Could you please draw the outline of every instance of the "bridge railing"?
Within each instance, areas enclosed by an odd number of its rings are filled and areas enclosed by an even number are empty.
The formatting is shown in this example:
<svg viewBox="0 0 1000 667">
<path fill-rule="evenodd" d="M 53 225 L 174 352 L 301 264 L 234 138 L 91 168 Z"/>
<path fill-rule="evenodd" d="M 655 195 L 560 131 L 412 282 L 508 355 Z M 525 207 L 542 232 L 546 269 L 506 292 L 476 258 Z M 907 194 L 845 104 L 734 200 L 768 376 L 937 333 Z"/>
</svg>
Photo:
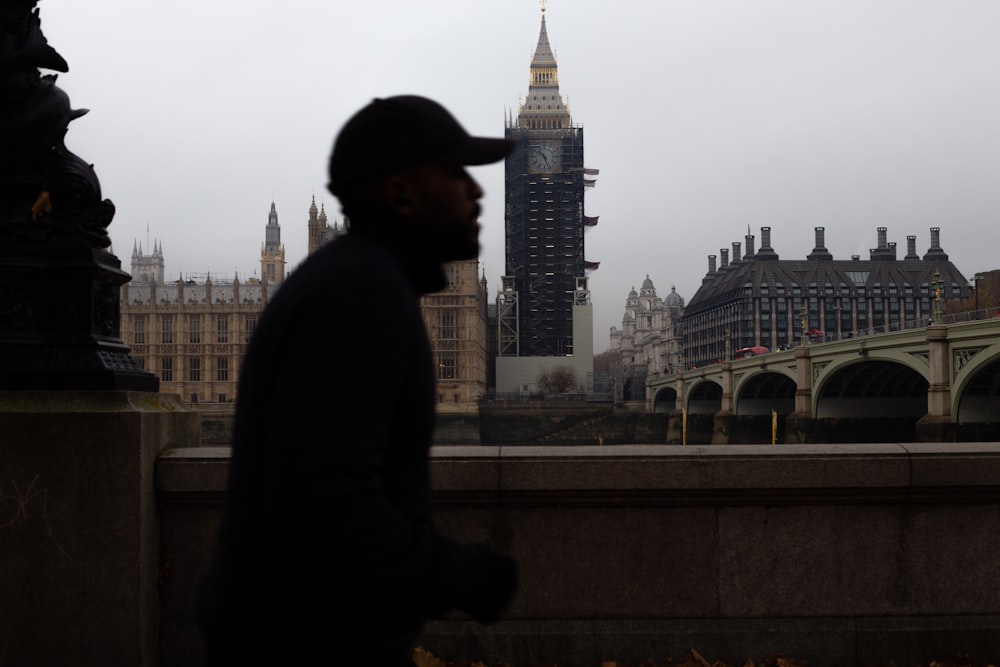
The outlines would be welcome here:
<svg viewBox="0 0 1000 667">
<path fill-rule="evenodd" d="M 890 324 L 847 331 L 824 331 L 808 336 L 808 344 L 812 345 L 850 339 L 870 337 L 910 330 L 925 328 L 936 323 L 932 317 L 927 320 L 917 320 L 913 319 L 895 322 L 890 322 Z M 945 325 L 1000 318 L 1000 308 L 994 307 L 951 313 L 944 313 L 941 317 L 941 323 Z M 776 347 L 771 352 L 793 349 L 802 344 L 797 342 L 792 344 Z M 692 370 L 696 367 L 689 363 L 684 370 Z M 664 372 L 653 376 L 674 374 L 672 372 Z M 708 366 L 714 364 L 708 363 L 701 366 Z M 683 372 L 680 368 L 675 372 Z"/>
<path fill-rule="evenodd" d="M 884 334 L 927 327 L 936 323 L 933 317 L 925 321 L 920 321 L 912 319 L 875 327 L 863 328 L 858 330 L 834 332 L 824 332 L 820 335 L 810 337 L 810 342 L 831 342 L 839 340 Z M 944 313 L 941 317 L 941 323 L 946 325 L 981 320 L 1000 318 L 1000 309 L 994 307 L 955 313 Z"/>
</svg>

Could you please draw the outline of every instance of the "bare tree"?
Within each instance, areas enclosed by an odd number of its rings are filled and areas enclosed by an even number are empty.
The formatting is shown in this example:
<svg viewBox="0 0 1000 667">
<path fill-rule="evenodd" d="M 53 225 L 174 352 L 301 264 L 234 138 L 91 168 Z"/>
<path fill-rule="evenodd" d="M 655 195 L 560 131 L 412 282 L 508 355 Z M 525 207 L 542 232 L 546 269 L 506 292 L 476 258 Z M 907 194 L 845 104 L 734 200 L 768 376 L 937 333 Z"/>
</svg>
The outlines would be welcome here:
<svg viewBox="0 0 1000 667">
<path fill-rule="evenodd" d="M 594 356 L 593 362 L 594 372 L 611 372 L 616 369 L 621 360 L 621 352 L 618 350 L 611 350 L 609 349 Z"/>
<path fill-rule="evenodd" d="M 541 372 L 537 379 L 538 384 L 544 392 L 552 394 L 564 393 L 578 386 L 576 375 L 570 367 L 566 366 L 557 366 L 550 369 L 546 369 Z"/>
</svg>

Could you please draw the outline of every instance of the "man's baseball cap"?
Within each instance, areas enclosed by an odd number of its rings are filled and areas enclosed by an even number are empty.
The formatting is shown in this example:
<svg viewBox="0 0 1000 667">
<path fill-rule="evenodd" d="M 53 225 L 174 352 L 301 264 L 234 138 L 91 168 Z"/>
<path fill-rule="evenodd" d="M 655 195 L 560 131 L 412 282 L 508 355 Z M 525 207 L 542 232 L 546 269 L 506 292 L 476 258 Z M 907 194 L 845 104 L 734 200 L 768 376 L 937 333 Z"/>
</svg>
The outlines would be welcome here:
<svg viewBox="0 0 1000 667">
<path fill-rule="evenodd" d="M 514 141 L 502 138 L 484 138 L 471 136 L 443 106 L 427 98 L 413 94 L 375 99 L 349 119 L 336 138 L 329 163 L 329 191 L 340 197 L 354 185 L 395 170 L 425 162 L 466 165 L 480 165 L 499 161 L 508 155 L 514 146 Z"/>
</svg>

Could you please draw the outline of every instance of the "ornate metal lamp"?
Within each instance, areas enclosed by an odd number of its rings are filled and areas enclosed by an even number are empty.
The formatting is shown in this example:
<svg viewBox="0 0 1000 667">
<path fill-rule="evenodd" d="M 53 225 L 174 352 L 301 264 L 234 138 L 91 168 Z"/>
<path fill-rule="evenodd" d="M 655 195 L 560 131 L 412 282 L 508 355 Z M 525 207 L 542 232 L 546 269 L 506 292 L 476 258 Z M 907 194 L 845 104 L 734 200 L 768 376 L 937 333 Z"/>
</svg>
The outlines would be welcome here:
<svg viewBox="0 0 1000 667">
<path fill-rule="evenodd" d="M 25 389 L 159 390 L 157 377 L 140 369 L 119 336 L 120 286 L 131 279 L 111 251 L 107 228 L 115 213 L 113 202 L 102 198 L 100 183 L 91 165 L 67 149 L 63 141 L 69 123 L 88 111 L 71 108 L 67 94 L 56 85 L 57 74 L 40 75 L 39 68 L 67 73 L 68 65 L 43 37 L 36 0 L 5 0 L 0 9 L 0 145 L 4 149 L 0 167 L 0 390 Z"/>
<path fill-rule="evenodd" d="M 942 299 L 941 299 L 943 284 L 941 274 L 939 270 L 935 270 L 932 279 L 931 285 L 934 291 L 935 302 L 934 311 L 934 316 L 935 324 L 943 324 L 942 303 Z"/>
</svg>

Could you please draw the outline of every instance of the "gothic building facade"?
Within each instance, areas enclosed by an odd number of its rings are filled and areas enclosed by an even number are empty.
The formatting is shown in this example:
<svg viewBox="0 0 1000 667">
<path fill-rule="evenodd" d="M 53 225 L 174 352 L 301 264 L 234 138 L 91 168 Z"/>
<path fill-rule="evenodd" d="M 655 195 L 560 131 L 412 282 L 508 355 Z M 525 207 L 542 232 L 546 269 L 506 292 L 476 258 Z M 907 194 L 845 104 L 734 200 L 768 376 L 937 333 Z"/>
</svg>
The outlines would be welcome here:
<svg viewBox="0 0 1000 667">
<path fill-rule="evenodd" d="M 145 255 L 141 244 L 134 244 L 131 260 L 132 281 L 121 288 L 121 337 L 131 348 L 131 354 L 144 369 L 159 376 L 161 392 L 177 394 L 187 403 L 229 403 L 235 401 L 240 364 L 261 312 L 285 278 L 285 249 L 282 243 L 276 207 L 272 201 L 260 254 L 260 278 L 254 277 L 241 281 L 238 275 L 228 278 L 206 274 L 185 274 L 175 281 L 167 281 L 164 272 L 165 263 L 162 245 L 155 242 L 150 253 Z"/>
<path fill-rule="evenodd" d="M 443 291 L 422 296 L 420 303 L 427 331 L 435 357 L 438 412 L 463 411 L 475 409 L 479 401 L 487 392 L 488 363 L 487 348 L 487 311 L 488 299 L 486 278 L 478 276 L 478 260 L 467 260 L 445 264 L 447 284 Z"/>
<path fill-rule="evenodd" d="M 332 226 L 328 225 L 328 220 L 325 210 L 325 204 L 321 203 L 318 210 L 315 201 L 315 196 L 313 196 L 309 211 L 307 227 L 308 235 L 308 245 L 307 254 L 311 255 L 324 244 L 346 231 L 336 220 Z"/>
<path fill-rule="evenodd" d="M 134 244 L 131 261 L 132 281 L 122 288 L 120 333 L 140 367 L 159 376 L 163 393 L 177 394 L 188 404 L 227 403 L 235 401 L 243 355 L 262 311 L 286 277 L 285 252 L 276 207 L 272 201 L 260 254 L 260 277 L 241 281 L 238 275 L 230 279 L 209 275 L 186 275 L 175 281 L 166 281 L 163 248 L 157 241 L 147 255 L 140 244 Z M 477 259 L 445 265 L 447 285 L 442 292 L 422 297 L 421 306 L 437 365 L 438 399 L 440 411 L 464 411 L 474 407 L 486 391 L 488 358 L 486 350 L 487 284 L 478 274 Z M 317 207 L 314 197 L 308 212 L 309 254 L 345 230 L 337 221 L 330 227 L 323 206 Z"/>
<path fill-rule="evenodd" d="M 584 167 L 584 135 L 582 126 L 575 125 L 560 92 L 557 64 L 548 38 L 544 5 L 539 36 L 530 66 L 529 92 L 515 115 L 507 118 L 505 135 L 515 141 L 515 148 L 505 163 L 505 271 L 497 301 L 498 334 L 497 391 L 508 391 L 507 383 L 522 386 L 546 364 L 542 363 L 508 361 L 513 358 L 561 358 L 579 375 L 592 372 L 593 331 L 587 273 L 598 265 L 587 261 L 584 254 L 584 232 L 598 220 L 584 215 L 584 192 L 595 183 L 597 171 Z"/>
<path fill-rule="evenodd" d="M 877 228 L 878 244 L 866 261 L 856 254 L 849 260 L 835 260 L 825 246 L 825 228 L 815 227 L 815 249 L 803 260 L 781 260 L 771 245 L 770 227 L 761 227 L 761 250 L 754 251 L 754 235 L 746 235 L 746 254 L 741 254 L 741 243 L 733 243 L 731 260 L 727 248 L 720 249 L 721 263 L 716 263 L 717 255 L 709 255 L 708 271 L 695 295 L 689 301 L 684 312 L 685 360 L 688 366 L 704 365 L 733 357 L 738 350 L 754 347 L 783 348 L 800 344 L 887 331 L 923 327 L 935 319 L 945 302 L 969 297 L 972 288 L 940 246 L 940 228 L 930 228 L 930 247 L 922 257 L 916 251 L 916 236 L 907 236 L 906 256 L 899 260 L 895 242 L 888 242 L 886 227 Z"/>
</svg>

